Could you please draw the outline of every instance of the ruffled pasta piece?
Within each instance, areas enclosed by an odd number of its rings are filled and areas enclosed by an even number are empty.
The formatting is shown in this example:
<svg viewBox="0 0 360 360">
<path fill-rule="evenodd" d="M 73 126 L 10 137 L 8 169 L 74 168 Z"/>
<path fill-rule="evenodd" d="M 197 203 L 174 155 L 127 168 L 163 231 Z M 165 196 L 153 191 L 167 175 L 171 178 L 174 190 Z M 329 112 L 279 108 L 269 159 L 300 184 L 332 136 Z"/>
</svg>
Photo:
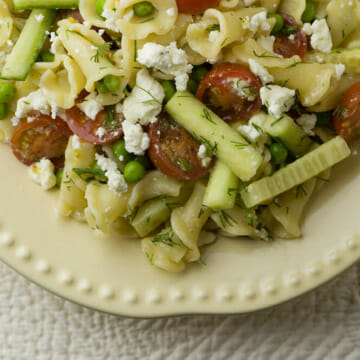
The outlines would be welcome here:
<svg viewBox="0 0 360 360">
<path fill-rule="evenodd" d="M 79 0 L 79 9 L 80 13 L 85 21 L 89 24 L 93 25 L 100 28 L 106 28 L 106 24 L 104 19 L 103 19 L 97 14 L 96 10 L 96 6 L 97 0 Z"/>
<path fill-rule="evenodd" d="M 92 228 L 98 229 L 105 233 L 109 233 L 110 227 L 115 221 L 117 219 L 125 214 L 127 210 L 127 204 L 129 196 L 129 192 L 123 193 L 119 196 L 114 196 L 114 193 L 109 188 L 107 184 L 103 184 L 96 181 L 93 181 L 86 186 L 85 196 L 88 206 L 85 210 L 85 217 L 87 221 Z"/>
<path fill-rule="evenodd" d="M 136 207 L 145 201 L 159 196 L 168 196 L 175 197 L 179 196 L 183 183 L 164 174 L 157 170 L 155 170 L 147 173 L 144 178 L 135 185 L 132 191 L 129 199 L 128 206 L 130 211 L 134 211 Z"/>
<path fill-rule="evenodd" d="M 0 47 L 1 47 L 10 39 L 13 28 L 13 19 L 11 15 L 7 4 L 5 1 L 1 0 L 0 3 Z"/>
<path fill-rule="evenodd" d="M 302 22 L 301 18 L 306 6 L 306 0 L 282 0 L 281 3 L 279 10 L 281 13 L 288 14 L 294 17 L 297 23 L 302 24 Z"/>
<path fill-rule="evenodd" d="M 289 88 L 298 89 L 300 102 L 307 107 L 312 106 L 320 102 L 324 97 L 328 90 L 329 90 L 332 78 L 335 74 L 335 67 L 330 64 L 315 64 L 299 63 L 294 66 L 281 69 L 271 69 L 270 73 L 274 76 L 276 83 L 285 84 Z"/>
<path fill-rule="evenodd" d="M 176 21 L 178 12 L 176 2 L 175 0 L 151 0 L 154 10 L 153 14 L 147 19 L 138 17 L 134 14 L 133 7 L 139 0 L 117 0 L 113 1 L 107 1 L 104 7 L 104 11 L 103 15 L 107 18 L 106 25 L 110 29 L 121 33 L 131 39 L 143 39 L 152 34 L 162 35 L 172 31 Z"/>
<path fill-rule="evenodd" d="M 272 13 L 276 13 L 278 9 L 280 2 L 280 0 L 260 0 L 259 3 L 260 6 L 266 9 L 267 9 L 268 12 Z"/>
<path fill-rule="evenodd" d="M 342 46 L 345 48 L 360 48 L 360 27 L 359 27 L 349 35 L 343 43 Z"/>
<path fill-rule="evenodd" d="M 273 23 L 273 19 L 262 21 L 260 26 L 251 27 L 251 20 L 255 15 L 266 11 L 262 8 L 244 8 L 234 11 L 222 12 L 215 9 L 210 9 L 206 10 L 201 20 L 197 23 L 189 25 L 186 36 L 189 46 L 196 52 L 210 60 L 216 60 L 224 47 L 236 41 L 244 41 L 258 32 L 264 35 L 268 35 L 272 29 Z"/>
<path fill-rule="evenodd" d="M 243 6 L 243 4 L 241 0 L 221 0 L 219 3 L 218 8 L 219 10 L 224 11 L 233 10 Z"/>
<path fill-rule="evenodd" d="M 331 0 L 327 7 L 327 22 L 329 26 L 334 48 L 338 47 L 346 38 L 350 34 L 360 25 L 360 6 L 359 2 L 355 0 L 351 1 L 347 0 Z"/>
<path fill-rule="evenodd" d="M 94 30 L 92 30 L 81 24 L 72 22 L 68 20 L 63 20 L 58 23 L 58 28 L 57 32 L 65 48 L 79 66 L 86 79 L 85 89 L 89 92 L 95 91 L 95 83 L 103 78 L 107 75 L 111 75 L 118 76 L 121 80 L 125 79 L 125 75 L 123 71 L 119 66 L 112 58 L 107 45 L 100 35 Z M 118 91 L 122 92 L 127 82 L 126 80 L 121 82 L 121 85 Z"/>
<path fill-rule="evenodd" d="M 202 183 L 198 182 L 195 186 L 193 191 L 190 197 L 184 206 L 174 209 L 171 215 L 171 226 L 174 232 L 188 249 L 185 260 L 189 262 L 199 260 L 200 254 L 197 243 L 199 235 L 202 229 L 212 212 L 209 208 L 204 208 L 202 204 L 206 187 Z"/>
<path fill-rule="evenodd" d="M 136 83 L 136 75 L 138 70 L 142 68 L 140 64 L 136 61 L 137 55 L 137 41 L 130 39 L 126 36 L 122 36 L 121 45 L 122 66 L 125 74 L 127 74 L 128 82 L 132 88 Z"/>
</svg>

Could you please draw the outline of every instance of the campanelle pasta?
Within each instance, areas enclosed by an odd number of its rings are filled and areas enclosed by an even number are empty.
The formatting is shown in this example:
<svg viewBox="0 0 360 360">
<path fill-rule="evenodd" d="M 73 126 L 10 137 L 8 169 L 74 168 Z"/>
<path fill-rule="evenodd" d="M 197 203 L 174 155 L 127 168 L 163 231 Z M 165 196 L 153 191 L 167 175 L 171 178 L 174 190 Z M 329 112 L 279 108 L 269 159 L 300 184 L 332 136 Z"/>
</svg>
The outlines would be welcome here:
<svg viewBox="0 0 360 360">
<path fill-rule="evenodd" d="M 347 144 L 354 141 L 359 118 L 354 118 L 360 97 L 360 4 L 358 0 L 295 0 L 223 0 L 212 6 L 210 0 L 199 5 L 173 0 L 79 0 L 79 10 L 62 9 L 64 2 L 52 1 L 61 13 L 51 9 L 34 9 L 24 0 L 24 5 L 32 11 L 13 10 L 12 1 L 0 1 L 0 141 L 11 144 L 15 156 L 27 166 L 32 179 L 46 190 L 56 185 L 58 196 L 56 211 L 58 216 L 69 217 L 85 223 L 97 232 L 141 239 L 141 248 L 151 265 L 170 272 L 183 271 L 188 263 L 202 263 L 202 247 L 212 243 L 220 236 L 267 240 L 301 238 L 306 205 L 317 191 L 329 181 L 331 167 L 351 154 Z"/>
</svg>

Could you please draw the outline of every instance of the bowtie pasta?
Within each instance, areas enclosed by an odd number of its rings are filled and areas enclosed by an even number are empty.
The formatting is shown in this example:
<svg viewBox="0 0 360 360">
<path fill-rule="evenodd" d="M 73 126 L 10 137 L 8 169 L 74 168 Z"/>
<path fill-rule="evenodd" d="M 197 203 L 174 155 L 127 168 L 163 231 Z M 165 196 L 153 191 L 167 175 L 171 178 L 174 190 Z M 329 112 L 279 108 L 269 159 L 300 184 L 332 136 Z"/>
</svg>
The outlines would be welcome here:
<svg viewBox="0 0 360 360">
<path fill-rule="evenodd" d="M 141 239 L 142 250 L 152 265 L 168 271 L 177 272 L 184 270 L 187 263 L 201 262 L 201 249 L 217 240 L 217 235 L 265 240 L 300 237 L 303 212 L 312 194 L 329 181 L 332 166 L 350 156 L 349 144 L 358 138 L 360 126 L 360 2 L 356 0 L 218 0 L 191 1 L 187 0 L 0 0 L 0 136 L 2 141 L 10 145 L 16 158 L 27 166 L 31 178 L 44 189 L 58 192 L 56 214 L 85 222 L 96 231 Z"/>
</svg>

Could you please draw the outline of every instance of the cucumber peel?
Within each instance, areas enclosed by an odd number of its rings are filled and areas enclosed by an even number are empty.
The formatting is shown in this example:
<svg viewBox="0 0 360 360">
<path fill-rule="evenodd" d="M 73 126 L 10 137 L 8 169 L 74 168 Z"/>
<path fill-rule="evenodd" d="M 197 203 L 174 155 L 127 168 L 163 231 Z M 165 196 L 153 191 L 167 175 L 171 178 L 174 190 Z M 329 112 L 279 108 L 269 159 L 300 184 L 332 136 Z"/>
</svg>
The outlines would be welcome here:
<svg viewBox="0 0 360 360">
<path fill-rule="evenodd" d="M 78 8 L 79 4 L 79 0 L 12 0 L 13 6 L 15 10 L 20 10 L 40 8 L 45 9 L 74 9 Z"/>
<path fill-rule="evenodd" d="M 41 9 L 37 9 L 32 11 L 12 51 L 7 58 L 3 69 L 0 78 L 8 80 L 16 80 L 20 81 L 25 80 L 40 52 L 47 36 L 47 31 L 49 31 L 55 19 L 57 14 L 55 10 Z M 40 21 L 37 19 L 43 19 Z"/>
<path fill-rule="evenodd" d="M 340 137 L 335 137 L 297 160 L 276 172 L 271 176 L 263 178 L 249 185 L 240 192 L 242 199 L 246 207 L 250 208 L 257 205 L 262 204 L 287 191 L 309 180 L 349 156 L 351 152 L 346 142 Z"/>
</svg>

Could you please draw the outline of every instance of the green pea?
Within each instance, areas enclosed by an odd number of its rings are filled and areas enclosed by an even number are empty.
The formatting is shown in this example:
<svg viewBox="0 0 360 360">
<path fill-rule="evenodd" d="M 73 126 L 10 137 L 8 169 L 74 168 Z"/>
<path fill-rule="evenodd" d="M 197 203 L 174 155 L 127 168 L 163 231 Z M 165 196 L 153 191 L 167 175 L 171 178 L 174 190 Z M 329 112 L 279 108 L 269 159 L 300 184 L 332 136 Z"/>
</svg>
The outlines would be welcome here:
<svg viewBox="0 0 360 360">
<path fill-rule="evenodd" d="M 101 81 L 96 82 L 95 86 L 98 93 L 100 94 L 104 94 L 109 92 L 109 90 L 105 84 L 103 80 L 99 80 Z"/>
<path fill-rule="evenodd" d="M 306 22 L 310 22 L 314 20 L 316 12 L 316 6 L 314 2 L 310 0 L 307 0 L 306 3 L 306 7 L 303 13 L 301 18 L 304 23 Z"/>
<path fill-rule="evenodd" d="M 189 79 L 187 86 L 187 90 L 193 94 L 195 94 L 197 90 L 198 86 L 198 83 L 193 79 Z"/>
<path fill-rule="evenodd" d="M 61 168 L 56 172 L 56 186 L 60 187 L 62 182 L 63 174 L 64 170 L 65 169 Z"/>
<path fill-rule="evenodd" d="M 132 161 L 128 163 L 127 163 L 124 169 L 124 177 L 127 182 L 132 182 L 130 183 L 136 182 L 140 180 L 144 177 L 146 171 L 143 165 L 136 161 Z"/>
<path fill-rule="evenodd" d="M 143 165 L 145 169 L 148 169 L 150 167 L 151 163 L 149 157 L 146 155 L 142 156 L 136 156 L 134 160 L 138 162 Z"/>
<path fill-rule="evenodd" d="M 102 15 L 104 11 L 104 5 L 106 1 L 107 0 L 97 0 L 95 7 L 97 15 L 103 19 L 105 18 Z"/>
<path fill-rule="evenodd" d="M 206 66 L 204 65 L 200 65 L 198 66 L 194 66 L 194 69 L 192 70 L 191 77 L 194 80 L 198 83 L 200 83 L 200 82 L 204 76 L 208 73 L 208 70 Z"/>
<path fill-rule="evenodd" d="M 154 10 L 154 6 L 148 1 L 144 1 L 134 4 L 133 9 L 135 15 L 139 17 L 146 17 L 151 16 Z"/>
<path fill-rule="evenodd" d="M 6 119 L 6 118 L 8 114 L 8 104 L 6 103 L 0 103 L 0 120 L 2 120 Z"/>
<path fill-rule="evenodd" d="M 104 81 L 104 85 L 107 87 L 108 91 L 113 92 L 117 90 L 120 86 L 120 81 L 118 77 L 113 75 L 106 75 L 103 80 Z"/>
<path fill-rule="evenodd" d="M 16 92 L 17 91 L 15 86 L 9 82 L 0 82 L 0 103 L 7 103 L 11 101 L 15 96 Z"/>
<path fill-rule="evenodd" d="M 269 18 L 274 18 L 276 22 L 271 32 L 271 35 L 274 35 L 281 31 L 284 26 L 284 20 L 282 16 L 278 14 L 269 13 L 267 16 Z"/>
<path fill-rule="evenodd" d="M 316 114 L 317 116 L 317 121 L 316 125 L 319 126 L 331 126 L 332 122 L 333 115 L 332 111 L 327 111 L 329 112 L 321 112 Z"/>
<path fill-rule="evenodd" d="M 112 145 L 113 154 L 120 159 L 120 161 L 128 162 L 134 159 L 135 156 L 127 151 L 125 147 L 125 141 L 122 139 L 117 141 Z"/>
<path fill-rule="evenodd" d="M 47 51 L 41 51 L 39 55 L 39 57 L 38 59 L 43 62 L 53 62 L 55 57 L 51 52 Z"/>
<path fill-rule="evenodd" d="M 164 102 L 166 103 L 172 98 L 176 91 L 176 89 L 173 81 L 166 80 L 161 83 L 161 84 L 164 90 L 165 94 Z"/>
<path fill-rule="evenodd" d="M 282 144 L 280 143 L 273 143 L 270 147 L 270 151 L 272 158 L 273 163 L 279 165 L 280 165 L 284 164 L 288 156 L 288 151 L 286 147 Z"/>
</svg>

